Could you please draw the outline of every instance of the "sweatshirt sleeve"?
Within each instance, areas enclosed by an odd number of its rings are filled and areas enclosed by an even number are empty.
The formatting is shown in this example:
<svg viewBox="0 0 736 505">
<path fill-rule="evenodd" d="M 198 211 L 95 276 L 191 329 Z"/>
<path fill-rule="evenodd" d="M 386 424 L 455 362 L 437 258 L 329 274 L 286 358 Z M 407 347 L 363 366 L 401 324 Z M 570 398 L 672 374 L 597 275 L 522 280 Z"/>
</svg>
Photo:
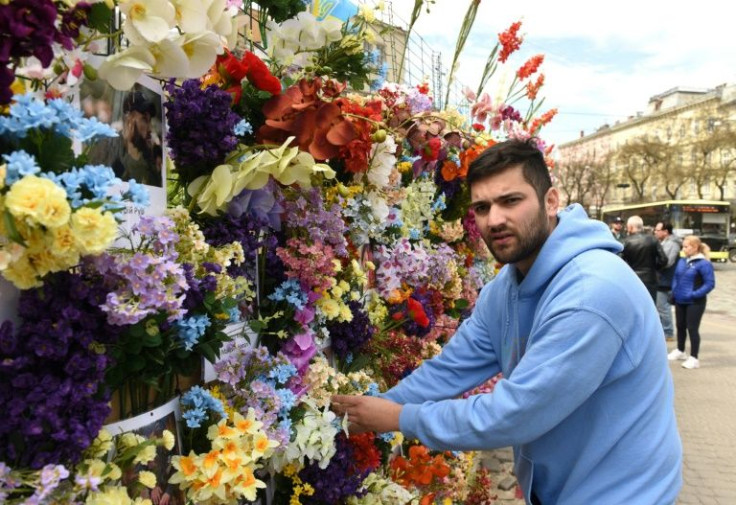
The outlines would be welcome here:
<svg viewBox="0 0 736 505">
<path fill-rule="evenodd" d="M 481 384 L 499 373 L 500 369 L 488 329 L 497 325 L 489 326 L 489 321 L 497 311 L 489 305 L 494 301 L 489 284 L 481 292 L 472 315 L 458 329 L 439 355 L 425 362 L 396 386 L 380 396 L 401 404 L 413 403 L 417 404 L 426 401 L 437 401 L 455 397 Z"/>
<path fill-rule="evenodd" d="M 622 345 L 622 337 L 606 317 L 591 310 L 567 309 L 549 318 L 532 336 L 534 341 L 510 376 L 498 382 L 492 394 L 481 394 L 465 399 L 417 402 L 404 405 L 400 417 L 400 429 L 408 437 L 418 438 L 432 449 L 472 450 L 493 448 L 527 443 L 539 437 L 560 423 L 593 394 L 605 378 Z"/>
</svg>

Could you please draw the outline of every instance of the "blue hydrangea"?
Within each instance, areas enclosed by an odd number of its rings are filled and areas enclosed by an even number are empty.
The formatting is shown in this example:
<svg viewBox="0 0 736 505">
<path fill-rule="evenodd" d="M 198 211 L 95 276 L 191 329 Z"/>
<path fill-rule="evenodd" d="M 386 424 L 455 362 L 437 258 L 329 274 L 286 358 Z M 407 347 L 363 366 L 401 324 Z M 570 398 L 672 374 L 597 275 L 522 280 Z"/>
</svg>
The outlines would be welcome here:
<svg viewBox="0 0 736 505">
<path fill-rule="evenodd" d="M 214 397 L 206 390 L 199 386 L 195 386 L 181 396 L 180 403 L 185 409 L 185 412 L 181 415 L 186 421 L 188 427 L 193 428 L 198 428 L 206 419 L 209 411 L 218 414 L 221 419 L 227 416 L 222 402 Z"/>
<path fill-rule="evenodd" d="M 1 155 L 7 163 L 5 185 L 11 185 L 25 176 L 37 174 L 40 170 L 35 157 L 23 150 L 18 150 L 10 153 Z"/>
<path fill-rule="evenodd" d="M 297 369 L 293 364 L 289 363 L 287 364 L 281 364 L 277 366 L 269 371 L 268 376 L 270 379 L 274 379 L 277 383 L 281 384 L 285 384 L 290 378 L 297 375 Z"/>
<path fill-rule="evenodd" d="M 82 118 L 77 125 L 74 137 L 81 142 L 85 142 L 96 139 L 100 137 L 117 137 L 118 135 L 117 131 L 108 125 L 97 120 L 98 119 L 93 117 L 91 118 Z"/>
<path fill-rule="evenodd" d="M 377 396 L 380 392 L 378 386 L 375 382 L 373 382 L 369 384 L 368 389 L 364 394 L 367 396 Z"/>
<path fill-rule="evenodd" d="M 209 317 L 205 314 L 203 315 L 197 315 L 177 321 L 178 337 L 183 346 L 188 351 L 190 352 L 204 334 L 206 330 L 211 324 Z"/>
<path fill-rule="evenodd" d="M 242 119 L 234 126 L 233 131 L 234 134 L 240 136 L 253 133 L 253 129 L 251 124 L 244 119 Z"/>
<path fill-rule="evenodd" d="M 377 436 L 383 441 L 387 443 L 391 443 L 395 438 L 395 434 L 392 432 L 385 432 L 383 433 L 379 433 Z"/>
<path fill-rule="evenodd" d="M 100 201 L 108 199 L 108 191 L 114 185 L 121 183 L 121 180 L 115 176 L 114 172 L 110 167 L 103 165 L 85 165 L 84 167 L 72 169 L 59 175 L 49 173 L 44 175 L 63 187 L 66 191 L 69 199 L 73 208 L 78 208 L 91 202 Z"/>
<path fill-rule="evenodd" d="M 272 294 L 267 297 L 274 301 L 286 301 L 295 307 L 295 309 L 300 310 L 304 308 L 308 300 L 307 298 L 307 294 L 302 290 L 298 280 L 294 279 L 289 279 L 276 288 Z"/>
<path fill-rule="evenodd" d="M 236 306 L 229 309 L 228 312 L 229 319 L 228 322 L 232 323 L 241 321 L 242 319 L 242 315 L 240 309 Z"/>
<path fill-rule="evenodd" d="M 412 228 L 409 232 L 409 236 L 410 240 L 419 240 L 421 237 L 421 231 L 415 228 Z"/>
<path fill-rule="evenodd" d="M 290 390 L 285 388 L 283 389 L 277 389 L 276 392 L 279 398 L 281 403 L 281 407 L 278 415 L 280 419 L 284 419 L 288 417 L 290 411 L 296 403 L 297 396 Z"/>
<path fill-rule="evenodd" d="M 150 205 L 150 195 L 148 189 L 144 185 L 136 183 L 135 179 L 130 179 L 128 182 L 128 191 L 122 196 L 132 201 L 134 205 L 141 207 L 146 207 Z"/>
<path fill-rule="evenodd" d="M 446 209 L 447 207 L 445 199 L 445 195 L 443 192 L 435 201 L 432 205 L 432 210 L 435 212 L 442 211 Z"/>
</svg>

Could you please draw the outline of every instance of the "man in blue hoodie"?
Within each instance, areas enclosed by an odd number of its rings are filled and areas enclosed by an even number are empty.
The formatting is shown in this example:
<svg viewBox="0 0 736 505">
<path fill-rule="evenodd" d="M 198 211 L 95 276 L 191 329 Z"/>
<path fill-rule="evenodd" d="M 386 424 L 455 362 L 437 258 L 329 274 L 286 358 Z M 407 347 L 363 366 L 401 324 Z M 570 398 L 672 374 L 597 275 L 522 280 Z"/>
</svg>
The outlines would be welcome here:
<svg viewBox="0 0 736 505">
<path fill-rule="evenodd" d="M 351 431 L 398 431 L 436 450 L 483 450 L 513 445 L 515 458 L 515 471 L 528 504 L 674 504 L 681 486 L 682 450 L 673 407 L 673 389 L 659 317 L 648 291 L 618 255 L 622 248 L 603 223 L 590 219 L 578 204 L 558 212 L 559 195 L 534 139 L 528 141 L 512 140 L 491 146 L 472 163 L 467 177 L 477 226 L 495 258 L 506 265 L 481 292 L 471 317 L 464 322 L 439 356 L 425 363 L 381 397 L 333 396 L 333 411 L 348 415 Z M 492 393 L 457 399 L 461 395 L 500 372 L 504 374 Z"/>
</svg>

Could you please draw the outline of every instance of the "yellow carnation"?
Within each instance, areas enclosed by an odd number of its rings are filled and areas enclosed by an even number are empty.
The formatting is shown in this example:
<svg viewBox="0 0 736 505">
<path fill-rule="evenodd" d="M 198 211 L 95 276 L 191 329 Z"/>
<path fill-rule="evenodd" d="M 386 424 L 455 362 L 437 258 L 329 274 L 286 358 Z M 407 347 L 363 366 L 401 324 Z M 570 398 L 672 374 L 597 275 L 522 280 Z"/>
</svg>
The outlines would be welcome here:
<svg viewBox="0 0 736 505">
<path fill-rule="evenodd" d="M 74 212 L 71 219 L 71 224 L 77 246 L 82 253 L 87 254 L 100 254 L 115 240 L 117 233 L 117 224 L 113 216 L 110 212 L 102 212 L 96 208 L 83 207 Z"/>
<path fill-rule="evenodd" d="M 149 471 L 141 471 L 139 474 L 138 479 L 141 484 L 150 489 L 155 487 L 157 482 L 155 474 Z"/>
<path fill-rule="evenodd" d="M 32 175 L 28 175 L 12 185 L 6 196 L 5 204 L 14 216 L 20 219 L 26 219 L 49 228 L 58 227 L 68 222 L 71 211 L 65 191 L 50 180 Z"/>
<path fill-rule="evenodd" d="M 162 434 L 163 444 L 166 449 L 170 451 L 172 450 L 175 444 L 175 438 L 174 434 L 170 431 L 168 430 L 164 430 Z"/>
<path fill-rule="evenodd" d="M 18 289 L 29 289 L 35 287 L 39 287 L 43 284 L 38 277 L 35 269 L 32 264 L 31 264 L 27 255 L 23 255 L 14 262 L 9 265 L 3 272 L 3 276 L 9 281 L 13 283 Z"/>
<path fill-rule="evenodd" d="M 319 307 L 327 319 L 334 319 L 340 315 L 340 304 L 336 300 L 332 299 L 326 299 L 322 298 L 319 303 Z"/>
</svg>

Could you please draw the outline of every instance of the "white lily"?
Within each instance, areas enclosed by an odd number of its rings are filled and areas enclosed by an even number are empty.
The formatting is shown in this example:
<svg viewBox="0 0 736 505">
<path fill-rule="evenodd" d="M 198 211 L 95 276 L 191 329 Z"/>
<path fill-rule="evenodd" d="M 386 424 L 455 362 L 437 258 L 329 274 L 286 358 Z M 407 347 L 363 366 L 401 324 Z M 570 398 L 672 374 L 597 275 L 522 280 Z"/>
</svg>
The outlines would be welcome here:
<svg viewBox="0 0 736 505">
<path fill-rule="evenodd" d="M 135 83 L 142 73 L 152 71 L 157 60 L 148 48 L 141 46 L 133 46 L 123 51 L 109 56 L 101 65 L 98 71 L 99 76 L 106 81 L 114 88 L 122 91 L 129 90 Z"/>
<path fill-rule="evenodd" d="M 123 27 L 124 35 L 134 44 L 156 43 L 163 40 L 175 26 L 176 12 L 174 7 L 169 1 L 155 0 L 120 0 L 119 7 L 126 18 Z"/>
</svg>

